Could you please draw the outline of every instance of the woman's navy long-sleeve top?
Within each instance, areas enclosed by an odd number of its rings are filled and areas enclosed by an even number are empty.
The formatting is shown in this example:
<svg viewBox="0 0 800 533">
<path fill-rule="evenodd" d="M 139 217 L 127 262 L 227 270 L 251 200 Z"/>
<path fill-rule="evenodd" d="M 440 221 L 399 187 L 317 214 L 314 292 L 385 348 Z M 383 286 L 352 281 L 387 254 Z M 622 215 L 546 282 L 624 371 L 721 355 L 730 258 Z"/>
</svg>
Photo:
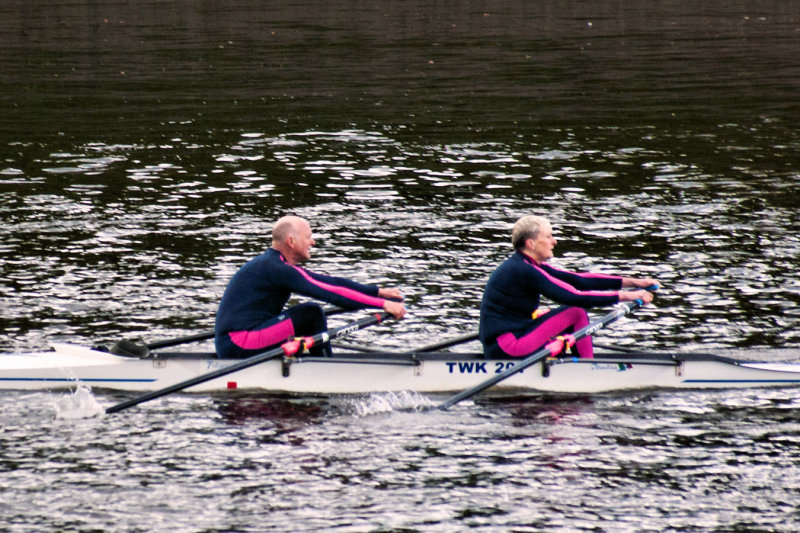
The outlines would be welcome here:
<svg viewBox="0 0 800 533">
<path fill-rule="evenodd" d="M 530 327 L 533 319 L 531 314 L 540 306 L 540 296 L 564 305 L 587 308 L 611 305 L 619 302 L 618 291 L 622 286 L 622 277 L 588 273 L 576 273 L 559 270 L 547 264 L 539 264 L 521 252 L 516 252 L 492 273 L 485 288 L 480 308 L 479 336 L 484 345 L 493 343 L 499 335 L 508 332 L 521 332 Z"/>
</svg>

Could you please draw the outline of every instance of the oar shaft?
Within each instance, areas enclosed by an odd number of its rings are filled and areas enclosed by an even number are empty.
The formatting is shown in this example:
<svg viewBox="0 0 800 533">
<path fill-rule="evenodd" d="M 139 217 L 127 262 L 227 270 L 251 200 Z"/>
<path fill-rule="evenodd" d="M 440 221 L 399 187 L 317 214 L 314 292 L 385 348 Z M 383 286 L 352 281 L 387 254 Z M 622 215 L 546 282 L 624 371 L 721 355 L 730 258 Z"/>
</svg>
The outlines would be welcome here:
<svg viewBox="0 0 800 533">
<path fill-rule="evenodd" d="M 156 341 L 146 345 L 148 349 L 153 350 L 168 347 L 176 346 L 182 344 L 207 340 L 214 338 L 215 332 L 212 330 L 193 335 L 179 338 L 160 341 Z M 345 312 L 345 310 L 337 307 L 326 307 L 323 310 L 327 316 L 333 316 L 340 313 Z"/>
<path fill-rule="evenodd" d="M 146 345 L 148 349 L 153 350 L 188 343 L 207 340 L 215 337 L 215 332 L 212 330 L 193 335 L 179 338 L 160 341 L 157 341 Z"/>
<path fill-rule="evenodd" d="M 519 372 L 535 364 L 550 355 L 550 347 L 544 347 L 521 361 L 502 373 L 498 374 L 476 386 L 452 397 L 438 406 L 440 410 L 445 410 L 459 402 L 475 395 Z M 595 322 L 588 325 L 572 334 L 576 341 L 594 333 L 623 316 L 628 314 L 644 303 L 640 300 L 635 300 L 622 304 L 616 309 Z"/>
<path fill-rule="evenodd" d="M 111 414 L 153 399 L 197 385 L 238 371 L 283 356 L 284 352 L 281 346 L 275 348 L 213 371 L 140 396 L 107 408 L 105 412 Z M 324 343 L 372 325 L 379 323 L 392 316 L 384 312 L 369 316 L 352 323 L 324 332 L 312 336 L 314 344 Z"/>
<path fill-rule="evenodd" d="M 466 334 L 452 339 L 441 341 L 424 346 L 423 347 L 405 352 L 401 352 L 405 354 L 422 353 L 435 351 L 478 339 L 479 334 L 476 332 Z"/>
</svg>

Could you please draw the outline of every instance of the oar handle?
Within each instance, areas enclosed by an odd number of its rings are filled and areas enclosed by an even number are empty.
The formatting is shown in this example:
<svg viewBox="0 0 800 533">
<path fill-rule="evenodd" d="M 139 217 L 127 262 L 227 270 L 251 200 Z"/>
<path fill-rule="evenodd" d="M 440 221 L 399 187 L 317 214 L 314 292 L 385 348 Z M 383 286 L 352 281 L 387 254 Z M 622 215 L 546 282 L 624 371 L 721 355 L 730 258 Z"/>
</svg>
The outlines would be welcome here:
<svg viewBox="0 0 800 533">
<path fill-rule="evenodd" d="M 551 346 L 548 345 L 530 355 L 502 373 L 498 374 L 474 387 L 458 394 L 449 399 L 438 406 L 439 410 L 445 410 L 459 402 L 475 395 L 525 369 L 537 363 L 551 354 Z M 572 334 L 572 338 L 576 341 L 592 334 L 644 304 L 642 300 L 637 299 L 632 301 L 622 303 L 613 311 L 595 322 L 588 325 Z"/>
<path fill-rule="evenodd" d="M 105 410 L 108 415 L 153 399 L 197 385 L 279 357 L 284 356 L 284 347 L 280 346 L 224 367 L 210 372 L 137 397 L 110 407 Z M 319 333 L 311 336 L 314 344 L 324 343 L 372 325 L 380 323 L 391 317 L 387 312 L 377 313 L 329 331 Z"/>
</svg>

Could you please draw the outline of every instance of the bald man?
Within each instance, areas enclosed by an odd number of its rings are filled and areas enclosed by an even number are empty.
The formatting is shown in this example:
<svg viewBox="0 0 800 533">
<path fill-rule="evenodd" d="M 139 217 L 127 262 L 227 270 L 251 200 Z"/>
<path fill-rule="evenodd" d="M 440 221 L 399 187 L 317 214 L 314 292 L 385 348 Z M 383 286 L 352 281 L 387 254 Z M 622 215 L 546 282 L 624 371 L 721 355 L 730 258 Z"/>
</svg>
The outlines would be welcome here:
<svg viewBox="0 0 800 533">
<path fill-rule="evenodd" d="M 310 259 L 311 249 L 315 244 L 308 220 L 295 216 L 284 216 L 276 222 L 272 231 L 272 246 L 266 252 L 246 263 L 233 277 L 226 288 L 217 313 L 215 329 L 215 344 L 218 357 L 225 358 L 247 357 L 278 346 L 291 337 L 312 335 L 327 330 L 326 316 L 322 308 L 314 303 L 305 303 L 283 310 L 285 305 L 294 292 L 350 310 L 372 307 L 382 309 L 401 320 L 407 311 L 401 301 L 404 295 L 397 289 L 361 284 L 350 280 L 313 273 L 299 266 Z M 325 345 L 311 348 L 311 355 L 330 355 L 330 345 Z"/>
</svg>

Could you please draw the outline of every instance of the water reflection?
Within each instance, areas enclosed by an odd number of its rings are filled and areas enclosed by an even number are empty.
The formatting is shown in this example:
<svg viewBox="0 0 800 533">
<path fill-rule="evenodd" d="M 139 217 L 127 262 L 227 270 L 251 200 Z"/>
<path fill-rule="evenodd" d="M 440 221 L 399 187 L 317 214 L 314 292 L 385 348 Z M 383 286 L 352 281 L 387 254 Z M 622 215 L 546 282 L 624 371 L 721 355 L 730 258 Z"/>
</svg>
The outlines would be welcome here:
<svg viewBox="0 0 800 533">
<path fill-rule="evenodd" d="M 246 396 L 238 395 L 233 397 L 214 397 L 214 403 L 224 422 L 228 424 L 239 425 L 250 423 L 269 422 L 274 426 L 271 433 L 273 438 L 289 433 L 306 425 L 318 421 L 326 411 L 325 401 L 316 402 L 308 400 L 291 399 L 260 395 L 256 396 Z"/>
</svg>

